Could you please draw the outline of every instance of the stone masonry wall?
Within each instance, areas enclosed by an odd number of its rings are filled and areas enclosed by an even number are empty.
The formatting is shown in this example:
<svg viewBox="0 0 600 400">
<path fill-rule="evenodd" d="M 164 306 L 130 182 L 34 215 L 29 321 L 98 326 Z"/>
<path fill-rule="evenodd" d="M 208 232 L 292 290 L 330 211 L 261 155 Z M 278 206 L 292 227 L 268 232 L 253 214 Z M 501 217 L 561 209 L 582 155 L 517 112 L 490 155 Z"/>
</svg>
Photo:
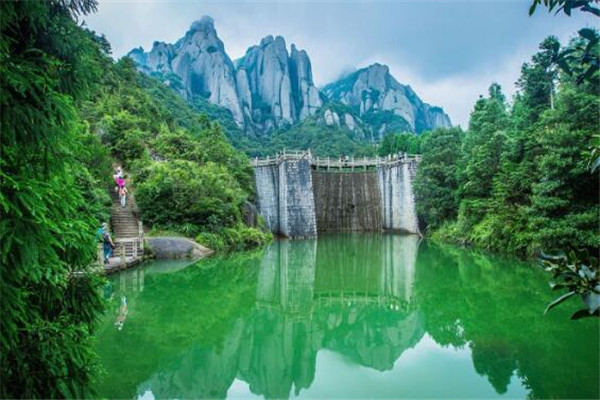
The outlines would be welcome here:
<svg viewBox="0 0 600 400">
<path fill-rule="evenodd" d="M 255 177 L 256 193 L 257 207 L 260 213 L 264 218 L 267 225 L 273 233 L 279 233 L 279 169 L 277 165 L 269 165 L 255 167 Z"/>
<path fill-rule="evenodd" d="M 410 162 L 399 164 L 392 166 L 379 166 L 378 170 L 379 192 L 380 190 L 383 229 L 389 230 L 402 231 L 413 233 L 419 233 L 412 182 L 416 174 L 417 161 L 410 161 Z"/>
<path fill-rule="evenodd" d="M 315 206 L 310 162 L 304 158 L 300 160 L 287 160 L 279 164 L 279 233 L 286 237 L 292 238 L 315 237 L 317 234 L 315 212 Z"/>
<path fill-rule="evenodd" d="M 381 202 L 377 174 L 373 172 L 334 173 L 312 171 L 316 212 L 317 230 L 321 232 L 359 231 L 377 231 L 382 229 Z"/>
<path fill-rule="evenodd" d="M 322 232 L 391 230 L 412 233 L 419 233 L 412 182 L 416 174 L 417 161 L 412 160 L 394 165 L 380 165 L 376 172 L 326 172 L 312 171 L 310 163 L 307 159 L 288 160 L 276 164 L 255 167 L 255 178 L 257 198 L 257 207 L 272 232 L 278 235 L 291 238 L 315 237 L 318 231 Z"/>
</svg>

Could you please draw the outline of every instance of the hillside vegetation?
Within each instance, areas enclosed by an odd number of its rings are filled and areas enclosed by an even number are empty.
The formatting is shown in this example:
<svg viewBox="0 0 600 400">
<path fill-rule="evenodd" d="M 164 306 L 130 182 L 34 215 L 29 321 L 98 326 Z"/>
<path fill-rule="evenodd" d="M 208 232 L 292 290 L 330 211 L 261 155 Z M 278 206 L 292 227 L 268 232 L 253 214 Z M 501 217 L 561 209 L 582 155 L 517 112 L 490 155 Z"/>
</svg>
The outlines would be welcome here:
<svg viewBox="0 0 600 400">
<path fill-rule="evenodd" d="M 242 224 L 241 212 L 244 202 L 252 196 L 251 171 L 247 158 L 228 143 L 220 126 L 190 108 L 170 89 L 138 73 L 128 58 L 115 64 L 109 56 L 110 47 L 106 40 L 80 27 L 76 21 L 79 16 L 95 11 L 97 4 L 95 0 L 69 1 L 0 2 L 0 103 L 2 110 L 0 136 L 1 219 L 0 340 L 0 398 L 84 398 L 92 378 L 100 369 L 91 345 L 98 317 L 105 310 L 101 295 L 104 279 L 91 268 L 96 263 L 98 238 L 94 235 L 101 223 L 108 220 L 110 203 L 108 189 L 112 184 L 112 162 L 117 159 L 133 174 L 137 198 L 144 221 L 155 226 L 176 229 L 190 236 L 209 237 L 214 247 L 244 249 L 266 242 L 271 236 Z"/>
<path fill-rule="evenodd" d="M 596 254 L 600 238 L 598 222 L 599 212 L 599 177 L 589 167 L 591 152 L 597 145 L 598 113 L 600 106 L 600 88 L 597 69 L 582 80 L 557 68 L 556 61 L 561 49 L 557 38 L 549 37 L 540 46 L 540 51 L 524 64 L 513 104 L 508 105 L 499 85 L 492 84 L 488 95 L 478 100 L 470 117 L 469 129 L 465 132 L 455 129 L 438 130 L 427 135 L 422 143 L 423 155 L 415 183 L 418 211 L 427 224 L 429 233 L 435 238 L 523 256 L 532 256 L 541 250 L 585 248 Z M 583 51 L 580 37 L 561 50 L 574 54 Z M 597 39 L 589 50 L 598 58 L 599 48 Z M 597 36 L 597 32 L 588 29 L 585 34 Z"/>
</svg>

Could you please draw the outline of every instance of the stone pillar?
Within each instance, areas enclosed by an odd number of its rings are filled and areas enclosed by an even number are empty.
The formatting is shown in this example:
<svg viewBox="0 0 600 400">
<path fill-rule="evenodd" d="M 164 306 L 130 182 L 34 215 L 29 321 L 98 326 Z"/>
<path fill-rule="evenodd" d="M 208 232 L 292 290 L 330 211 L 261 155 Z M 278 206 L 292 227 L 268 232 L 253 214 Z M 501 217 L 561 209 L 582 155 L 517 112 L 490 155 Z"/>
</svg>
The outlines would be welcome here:
<svg viewBox="0 0 600 400">
<path fill-rule="evenodd" d="M 279 164 L 279 233 L 285 237 L 294 238 L 316 237 L 317 233 L 316 227 L 315 206 L 310 162 L 306 159 L 292 160 L 286 160 Z"/>
<path fill-rule="evenodd" d="M 255 179 L 257 206 L 259 213 L 263 216 L 268 227 L 275 234 L 279 233 L 279 167 L 275 164 L 260 166 L 255 167 Z"/>
<path fill-rule="evenodd" d="M 378 166 L 378 173 L 381 202 L 382 216 L 382 223 L 383 229 L 399 231 L 403 231 L 411 233 L 419 233 L 417 216 L 413 190 L 412 181 L 416 173 L 417 162 L 413 160 L 389 165 L 382 164 Z"/>
</svg>

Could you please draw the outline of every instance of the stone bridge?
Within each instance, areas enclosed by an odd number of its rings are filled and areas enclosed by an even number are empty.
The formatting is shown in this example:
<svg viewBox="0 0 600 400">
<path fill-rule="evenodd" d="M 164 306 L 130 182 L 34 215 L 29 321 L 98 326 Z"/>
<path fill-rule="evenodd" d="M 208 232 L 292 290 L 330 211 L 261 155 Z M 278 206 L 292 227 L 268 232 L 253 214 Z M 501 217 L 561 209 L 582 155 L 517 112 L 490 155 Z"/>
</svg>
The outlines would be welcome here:
<svg viewBox="0 0 600 400">
<path fill-rule="evenodd" d="M 381 158 L 365 158 L 345 160 L 326 158 L 314 158 L 309 151 L 285 151 L 277 156 L 254 160 L 257 208 L 274 234 L 291 238 L 316 237 L 318 232 L 363 231 L 377 231 L 386 230 L 420 234 L 417 219 L 412 184 L 420 157 L 404 154 Z"/>
</svg>

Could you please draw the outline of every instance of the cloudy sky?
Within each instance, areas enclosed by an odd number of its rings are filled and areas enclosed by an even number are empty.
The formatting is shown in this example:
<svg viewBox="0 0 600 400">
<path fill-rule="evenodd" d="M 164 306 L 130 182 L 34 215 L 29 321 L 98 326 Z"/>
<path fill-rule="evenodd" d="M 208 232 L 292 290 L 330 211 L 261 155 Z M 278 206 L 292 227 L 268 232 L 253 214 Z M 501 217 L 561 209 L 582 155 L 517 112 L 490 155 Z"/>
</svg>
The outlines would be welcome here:
<svg viewBox="0 0 600 400">
<path fill-rule="evenodd" d="M 351 69 L 364 67 L 376 62 L 387 64 L 395 77 L 402 83 L 410 85 L 424 101 L 444 107 L 454 123 L 466 127 L 473 104 L 492 82 L 499 82 L 510 96 L 514 91 L 514 83 L 518 78 L 521 64 L 529 59 L 545 36 L 555 35 L 564 43 L 581 28 L 599 23 L 593 17 L 576 12 L 570 19 L 563 14 L 554 16 L 541 7 L 533 17 L 528 17 L 529 0 L 497 1 L 452 1 L 448 0 L 428 1 L 258 1 L 114 1 L 100 0 L 99 12 L 85 18 L 86 25 L 97 32 L 105 34 L 112 45 L 114 58 L 119 58 L 135 47 L 142 46 L 147 52 L 155 41 L 174 42 L 183 36 L 193 21 L 204 15 L 210 15 L 230 57 L 234 60 L 244 55 L 248 47 L 259 43 L 260 39 L 270 34 L 284 36 L 288 45 L 294 43 L 308 52 L 312 62 L 314 79 L 318 86 L 323 86 Z"/>
</svg>

